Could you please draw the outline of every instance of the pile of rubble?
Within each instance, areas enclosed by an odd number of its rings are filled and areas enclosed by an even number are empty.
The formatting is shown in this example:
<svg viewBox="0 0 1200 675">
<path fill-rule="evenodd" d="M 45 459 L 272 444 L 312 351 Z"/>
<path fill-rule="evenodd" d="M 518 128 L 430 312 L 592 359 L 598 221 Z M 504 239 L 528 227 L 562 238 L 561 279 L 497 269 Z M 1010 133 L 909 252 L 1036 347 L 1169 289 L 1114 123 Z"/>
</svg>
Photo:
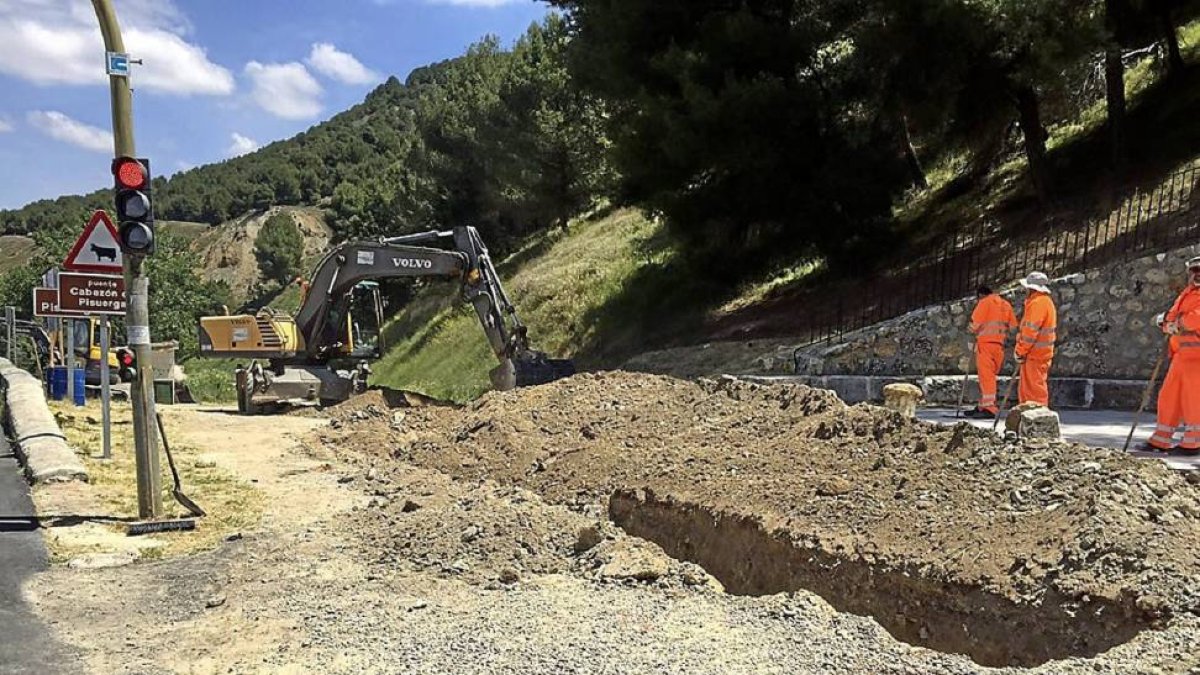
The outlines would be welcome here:
<svg viewBox="0 0 1200 675">
<path fill-rule="evenodd" d="M 536 573 L 605 566 L 579 552 L 580 531 L 599 527 L 605 542 L 622 538 L 607 520 L 680 560 L 698 563 L 732 594 L 757 595 L 806 588 L 842 610 L 872 616 L 902 641 L 968 655 L 984 665 L 1032 665 L 1059 658 L 1093 655 L 1200 608 L 1200 494 L 1191 482 L 1156 462 L 1140 462 L 1120 453 L 1051 441 L 1008 441 L 965 425 L 949 428 L 918 422 L 878 407 L 845 405 L 829 392 L 800 386 L 766 386 L 730 380 L 687 382 L 653 375 L 587 373 L 542 387 L 487 395 L 465 408 L 390 409 L 380 396 L 362 396 L 334 410 L 335 426 L 321 433 L 327 448 L 375 467 L 383 475 L 416 467 L 464 485 L 493 484 L 510 511 L 502 523 L 481 524 L 441 515 L 429 527 L 454 528 L 470 556 Z M 433 552 L 418 538 L 397 549 L 397 559 L 420 561 L 423 553 L 452 566 L 460 551 Z M 408 503 L 415 490 L 403 485 L 379 507 L 391 517 L 421 517 Z M 714 588 L 695 567 L 670 568 L 666 574 Z M 544 503 L 561 508 L 549 521 L 523 513 Z M 425 499 L 448 499 L 454 483 L 426 487 Z"/>
</svg>

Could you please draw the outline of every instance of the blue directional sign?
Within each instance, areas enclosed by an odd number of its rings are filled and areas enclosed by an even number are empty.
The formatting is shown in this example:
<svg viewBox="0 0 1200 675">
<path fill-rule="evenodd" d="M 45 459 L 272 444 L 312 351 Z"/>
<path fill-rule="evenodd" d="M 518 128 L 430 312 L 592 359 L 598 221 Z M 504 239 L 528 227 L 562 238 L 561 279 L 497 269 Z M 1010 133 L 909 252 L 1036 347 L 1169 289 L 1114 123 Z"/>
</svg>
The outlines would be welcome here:
<svg viewBox="0 0 1200 675">
<path fill-rule="evenodd" d="M 111 52 L 106 52 L 106 70 L 108 75 L 113 76 L 117 76 L 128 77 L 130 72 L 130 61 L 129 54 L 125 53 Z"/>
</svg>

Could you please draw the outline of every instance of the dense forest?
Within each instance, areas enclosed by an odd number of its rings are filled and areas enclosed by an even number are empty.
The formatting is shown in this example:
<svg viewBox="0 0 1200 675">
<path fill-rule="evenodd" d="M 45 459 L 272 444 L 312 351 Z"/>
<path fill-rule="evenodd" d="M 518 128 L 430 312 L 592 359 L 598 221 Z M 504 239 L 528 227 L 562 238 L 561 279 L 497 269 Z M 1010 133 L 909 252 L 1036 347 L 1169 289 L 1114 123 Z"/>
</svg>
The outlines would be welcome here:
<svg viewBox="0 0 1200 675">
<path fill-rule="evenodd" d="M 241 157 L 154 180 L 157 217 L 214 224 L 268 205 L 320 205 L 339 238 L 401 233 L 436 226 L 475 224 L 501 253 L 532 232 L 556 226 L 596 205 L 633 205 L 662 218 L 685 260 L 712 278 L 729 280 L 780 260 L 820 259 L 836 270 L 871 264 L 898 250 L 912 230 L 897 227 L 897 211 L 916 194 L 968 187 L 1000 166 L 1017 164 L 1027 198 L 1044 204 L 1060 195 L 1062 170 L 1054 130 L 1075 126 L 1102 140 L 1099 162 L 1111 176 L 1120 176 L 1131 153 L 1127 72 L 1134 67 L 1165 93 L 1154 101 L 1193 99 L 1196 84 L 1189 70 L 1200 0 L 721 0 L 550 0 L 562 13 L 551 13 L 509 48 L 485 37 L 461 57 L 415 70 L 403 83 L 392 77 L 357 106 L 302 134 Z M 23 235 L 81 222 L 90 210 L 109 206 L 108 189 L 85 196 L 46 200 L 0 214 L 0 232 Z"/>
</svg>

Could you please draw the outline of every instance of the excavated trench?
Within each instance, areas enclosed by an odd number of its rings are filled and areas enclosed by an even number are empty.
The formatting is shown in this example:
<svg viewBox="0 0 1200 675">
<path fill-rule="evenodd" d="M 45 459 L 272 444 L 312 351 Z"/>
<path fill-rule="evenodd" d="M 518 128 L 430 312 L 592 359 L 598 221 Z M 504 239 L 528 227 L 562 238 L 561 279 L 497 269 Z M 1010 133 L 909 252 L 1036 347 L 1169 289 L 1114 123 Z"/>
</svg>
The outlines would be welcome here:
<svg viewBox="0 0 1200 675">
<path fill-rule="evenodd" d="M 1132 599 L 1120 603 L 1092 600 L 1084 603 L 1047 587 L 1037 604 L 1021 604 L 978 587 L 920 576 L 915 572 L 877 565 L 855 557 L 835 555 L 794 541 L 785 534 L 768 532 L 754 519 L 717 512 L 704 506 L 655 496 L 651 491 L 622 491 L 610 496 L 609 517 L 629 534 L 658 543 L 671 556 L 701 565 L 734 595 L 759 596 L 803 589 L 817 594 L 839 611 L 872 617 L 900 641 L 936 650 L 967 655 L 980 665 L 1029 667 L 1068 657 L 1090 657 L 1128 641 L 1149 625 L 1149 619 L 1136 608 Z"/>
</svg>

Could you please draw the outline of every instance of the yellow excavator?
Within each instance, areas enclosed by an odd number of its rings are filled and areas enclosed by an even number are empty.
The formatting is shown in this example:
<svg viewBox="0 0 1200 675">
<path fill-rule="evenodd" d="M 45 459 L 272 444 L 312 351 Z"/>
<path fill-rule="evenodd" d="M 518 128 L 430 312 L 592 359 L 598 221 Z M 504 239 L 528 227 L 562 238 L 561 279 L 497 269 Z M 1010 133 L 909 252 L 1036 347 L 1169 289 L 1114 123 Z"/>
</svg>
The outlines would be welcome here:
<svg viewBox="0 0 1200 675">
<path fill-rule="evenodd" d="M 254 359 L 235 370 L 239 413 L 253 414 L 269 404 L 333 404 L 366 390 L 370 360 L 379 357 L 379 345 L 361 326 L 356 308 L 369 307 L 374 315 L 374 330 L 377 336 L 383 319 L 378 289 L 378 279 L 430 277 L 459 282 L 464 302 L 472 304 L 499 364 L 490 374 L 494 389 L 503 390 L 549 382 L 574 373 L 572 361 L 553 359 L 529 347 L 527 333 L 504 289 L 477 229 L 466 226 L 447 231 L 432 231 L 397 237 L 345 243 L 333 248 L 317 265 L 301 306 L 295 317 L 266 307 L 254 314 L 202 317 L 199 322 L 199 344 L 202 357 Z"/>
</svg>

